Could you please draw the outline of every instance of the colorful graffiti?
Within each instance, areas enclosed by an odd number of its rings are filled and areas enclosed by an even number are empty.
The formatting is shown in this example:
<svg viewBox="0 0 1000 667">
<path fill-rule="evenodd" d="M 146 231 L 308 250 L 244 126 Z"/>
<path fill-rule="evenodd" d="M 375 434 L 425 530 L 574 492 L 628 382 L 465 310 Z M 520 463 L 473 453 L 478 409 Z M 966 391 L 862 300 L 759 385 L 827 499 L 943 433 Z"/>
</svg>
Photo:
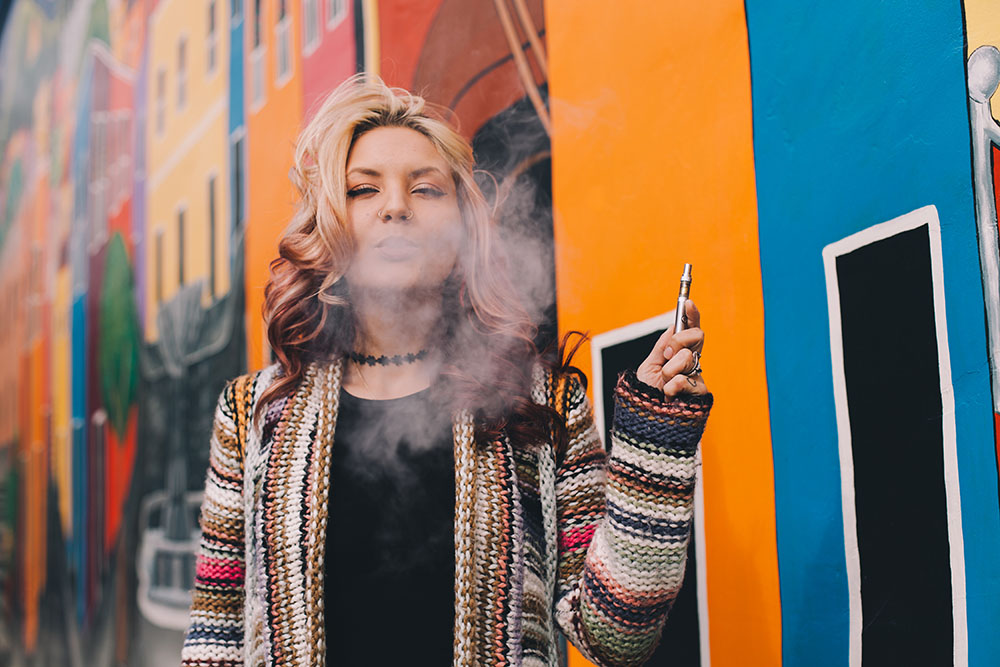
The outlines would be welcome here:
<svg viewBox="0 0 1000 667">
<path fill-rule="evenodd" d="M 1000 579 L 992 565 L 1000 549 L 1000 254 L 997 231 L 1000 185 L 1000 11 L 988 0 L 941 3 L 766 3 L 759 0 L 618 5 L 578 0 L 14 0 L 0 39 L 0 318 L 0 604 L 0 664 L 174 665 L 185 625 L 212 408 L 225 380 L 271 362 L 260 316 L 269 261 L 295 204 L 289 171 L 294 137 L 327 91 L 357 71 L 374 73 L 446 107 L 475 148 L 485 190 L 493 200 L 519 285 L 539 324 L 541 345 L 574 328 L 595 334 L 576 361 L 590 372 L 599 421 L 607 411 L 607 384 L 664 325 L 683 262 L 695 264 L 694 293 L 710 336 L 704 364 L 717 404 L 702 446 L 702 481 L 688 581 L 651 665 L 997 664 L 1000 660 Z M 587 664 L 570 649 L 567 666 Z"/>
<path fill-rule="evenodd" d="M 489 3 L 207 0 L 197 10 L 182 0 L 24 2 L 12 4 L 2 42 L 0 247 L 4 315 L 13 326 L 0 335 L 0 345 L 14 363 L 3 366 L 5 386 L 0 393 L 0 466 L 2 482 L 0 654 L 62 664 L 169 664 L 177 654 L 189 606 L 197 516 L 207 460 L 207 440 L 215 399 L 227 378 L 270 362 L 259 316 L 268 263 L 294 204 L 287 175 L 294 136 L 324 94 L 356 71 L 380 72 L 389 82 L 421 90 L 434 103 L 451 106 L 481 160 L 517 211 L 499 209 L 507 234 L 542 239 L 520 261 L 541 265 L 546 279 L 536 300 L 543 338 L 555 336 L 548 142 L 545 126 L 544 21 L 541 2 L 519 2 L 514 13 Z"/>
</svg>

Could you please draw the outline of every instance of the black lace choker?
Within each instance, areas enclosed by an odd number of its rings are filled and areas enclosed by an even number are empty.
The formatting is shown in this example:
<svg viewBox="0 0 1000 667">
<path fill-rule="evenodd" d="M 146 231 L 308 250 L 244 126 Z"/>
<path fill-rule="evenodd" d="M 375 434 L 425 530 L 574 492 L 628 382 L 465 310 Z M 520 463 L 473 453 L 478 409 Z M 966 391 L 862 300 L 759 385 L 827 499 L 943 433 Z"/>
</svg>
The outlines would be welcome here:
<svg viewBox="0 0 1000 667">
<path fill-rule="evenodd" d="M 425 358 L 429 353 L 428 349 L 423 349 L 418 352 L 399 355 L 388 356 L 382 355 L 377 357 L 372 355 L 365 355 L 355 352 L 346 352 L 347 358 L 359 364 L 364 364 L 372 366 L 380 365 L 383 366 L 394 365 L 399 366 L 416 362 Z"/>
</svg>

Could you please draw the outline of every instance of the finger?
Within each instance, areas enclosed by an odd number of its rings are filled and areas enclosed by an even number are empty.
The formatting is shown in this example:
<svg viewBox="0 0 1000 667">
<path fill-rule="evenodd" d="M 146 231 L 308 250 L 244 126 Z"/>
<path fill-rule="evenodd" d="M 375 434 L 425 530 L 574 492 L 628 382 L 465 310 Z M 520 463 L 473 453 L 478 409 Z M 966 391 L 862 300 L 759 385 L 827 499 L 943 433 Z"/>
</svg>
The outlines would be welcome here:
<svg viewBox="0 0 1000 667">
<path fill-rule="evenodd" d="M 670 326 L 660 335 L 655 344 L 652 352 L 661 356 L 661 358 L 673 334 L 673 326 Z"/>
<path fill-rule="evenodd" d="M 708 393 L 707 387 L 701 375 L 700 374 L 690 377 L 682 375 L 676 376 L 664 385 L 663 392 L 666 397 L 676 397 L 682 395 L 702 395 Z"/>
<path fill-rule="evenodd" d="M 692 300 L 687 300 L 685 304 L 685 314 L 688 324 L 688 328 L 700 328 L 700 311 Z"/>
<path fill-rule="evenodd" d="M 680 375 L 675 377 L 664 385 L 663 392 L 666 397 L 675 397 L 689 392 L 692 388 L 688 382 L 688 377 Z"/>
<path fill-rule="evenodd" d="M 694 369 L 695 365 L 692 351 L 687 348 L 682 348 L 663 366 L 661 373 L 664 383 L 670 382 L 676 376 L 689 372 Z"/>
<path fill-rule="evenodd" d="M 686 348 L 697 350 L 701 350 L 704 344 L 704 339 L 705 335 L 703 330 L 699 328 L 691 328 L 682 331 L 673 336 L 669 343 L 669 347 L 675 350 Z"/>
<path fill-rule="evenodd" d="M 644 363 L 660 366 L 665 362 L 668 357 L 666 355 L 666 349 L 671 337 L 674 328 L 671 326 L 660 335 L 646 359 Z"/>
</svg>

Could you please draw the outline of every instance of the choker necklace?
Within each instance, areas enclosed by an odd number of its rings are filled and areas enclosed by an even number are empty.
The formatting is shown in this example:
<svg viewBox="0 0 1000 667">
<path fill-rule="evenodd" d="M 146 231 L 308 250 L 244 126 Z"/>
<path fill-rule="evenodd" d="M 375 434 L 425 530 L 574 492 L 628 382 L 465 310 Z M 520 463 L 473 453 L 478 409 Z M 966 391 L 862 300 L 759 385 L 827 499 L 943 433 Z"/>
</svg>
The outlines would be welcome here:
<svg viewBox="0 0 1000 667">
<path fill-rule="evenodd" d="M 372 366 L 381 365 L 381 366 L 394 365 L 399 366 L 416 362 L 425 358 L 429 354 L 429 349 L 423 349 L 418 352 L 399 355 L 388 356 L 382 355 L 377 357 L 372 355 L 363 355 L 354 351 L 346 353 L 347 358 L 359 364 L 364 364 Z"/>
</svg>

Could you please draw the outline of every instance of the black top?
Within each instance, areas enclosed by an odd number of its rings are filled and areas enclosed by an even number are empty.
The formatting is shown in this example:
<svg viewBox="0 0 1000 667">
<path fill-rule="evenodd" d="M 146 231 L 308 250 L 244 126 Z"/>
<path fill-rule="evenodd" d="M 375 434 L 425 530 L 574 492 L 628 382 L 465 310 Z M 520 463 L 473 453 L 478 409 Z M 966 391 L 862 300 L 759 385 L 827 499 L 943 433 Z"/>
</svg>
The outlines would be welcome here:
<svg viewBox="0 0 1000 667">
<path fill-rule="evenodd" d="M 327 542 L 325 602 L 328 664 L 346 665 L 451 664 L 454 605 L 454 465 L 450 410 L 442 408 L 433 388 L 409 396 L 388 400 L 361 399 L 342 392 L 333 448 Z"/>
</svg>

